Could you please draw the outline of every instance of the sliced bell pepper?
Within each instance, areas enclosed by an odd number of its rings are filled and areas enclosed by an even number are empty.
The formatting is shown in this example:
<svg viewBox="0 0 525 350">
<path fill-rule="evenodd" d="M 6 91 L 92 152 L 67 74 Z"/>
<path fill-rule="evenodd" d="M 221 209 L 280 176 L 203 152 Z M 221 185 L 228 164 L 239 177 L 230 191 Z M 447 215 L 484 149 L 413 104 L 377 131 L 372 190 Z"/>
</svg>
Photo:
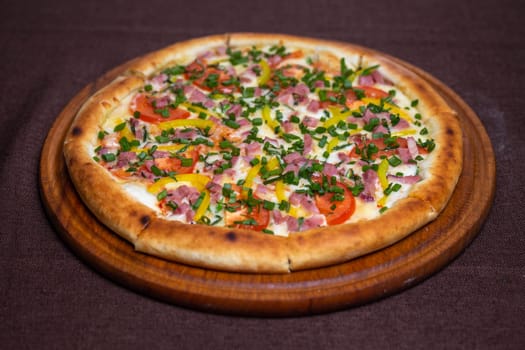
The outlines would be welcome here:
<svg viewBox="0 0 525 350">
<path fill-rule="evenodd" d="M 163 130 L 168 130 L 172 128 L 185 127 L 195 127 L 201 129 L 212 128 L 214 124 L 211 120 L 195 119 L 178 119 L 176 120 L 159 123 L 159 128 Z"/>
<path fill-rule="evenodd" d="M 262 118 L 271 129 L 274 130 L 279 126 L 280 126 L 278 122 L 274 119 L 271 116 L 271 110 L 269 106 L 267 105 L 265 105 L 262 110 Z"/>
<path fill-rule="evenodd" d="M 258 78 L 258 85 L 261 86 L 265 85 L 270 79 L 271 75 L 271 69 L 269 65 L 266 60 L 260 60 L 259 64 L 261 68 L 261 73 L 259 77 Z"/>
</svg>

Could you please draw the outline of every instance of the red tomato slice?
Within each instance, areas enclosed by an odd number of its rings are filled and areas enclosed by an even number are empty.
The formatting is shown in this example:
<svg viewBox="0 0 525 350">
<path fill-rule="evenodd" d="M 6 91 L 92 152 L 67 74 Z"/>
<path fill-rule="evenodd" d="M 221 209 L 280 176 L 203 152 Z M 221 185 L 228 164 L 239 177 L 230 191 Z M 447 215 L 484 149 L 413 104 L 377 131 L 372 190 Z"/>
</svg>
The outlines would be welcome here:
<svg viewBox="0 0 525 350">
<path fill-rule="evenodd" d="M 270 215 L 269 210 L 265 209 L 261 204 L 256 207 L 253 207 L 249 213 L 247 205 L 242 206 L 237 203 L 237 210 L 233 212 L 227 211 L 229 210 L 224 210 L 224 220 L 227 226 L 252 230 L 261 231 L 267 227 L 269 223 Z M 231 188 L 237 199 L 241 195 L 242 189 L 241 187 L 235 184 L 231 184 Z M 255 224 L 251 225 L 245 225 L 234 222 L 239 222 L 247 220 L 251 220 L 250 219 L 255 221 Z M 254 198 L 259 199 L 255 195 Z"/>
<path fill-rule="evenodd" d="M 145 95 L 139 95 L 135 100 L 135 107 L 133 112 L 137 111 L 140 112 L 140 119 L 146 122 L 153 123 L 158 123 L 160 122 L 178 119 L 185 119 L 191 115 L 188 111 L 178 108 L 173 109 L 168 107 L 169 112 L 169 116 L 165 117 L 158 113 L 156 113 L 154 108 L 151 103 Z"/>
<path fill-rule="evenodd" d="M 328 225 L 334 225 L 343 223 L 351 217 L 355 210 L 355 199 L 350 190 L 340 183 L 337 183 L 337 186 L 344 189 L 344 199 L 341 201 L 332 201 L 334 194 L 328 192 L 322 195 L 315 195 L 315 202 L 321 214 L 325 215 Z"/>
<path fill-rule="evenodd" d="M 251 212 L 248 212 L 248 208 L 245 206 L 234 212 L 230 212 L 225 210 L 225 221 L 226 225 L 238 228 L 254 230 L 261 231 L 267 227 L 269 223 L 270 215 L 269 210 L 265 209 L 261 204 L 256 207 L 252 208 Z M 241 222 L 246 220 L 254 220 L 255 223 L 252 225 L 247 225 L 236 223 L 237 222 Z"/>
<path fill-rule="evenodd" d="M 355 89 L 358 89 L 363 91 L 366 97 L 371 98 L 385 98 L 389 96 L 389 94 L 383 90 L 367 86 L 356 86 Z"/>
<path fill-rule="evenodd" d="M 214 67 L 208 67 L 205 62 L 199 61 L 194 61 L 186 67 L 185 77 L 189 80 L 193 79 L 193 84 L 200 88 L 208 91 L 217 90 L 221 92 L 228 93 L 235 91 L 236 87 L 233 85 L 224 85 L 223 82 L 230 80 L 231 76 L 226 72 L 218 69 Z M 210 87 L 207 80 L 211 74 L 217 75 L 217 85 Z"/>
<path fill-rule="evenodd" d="M 195 148 L 191 153 L 187 153 L 183 155 L 183 157 L 192 158 L 192 164 L 189 166 L 182 166 L 182 161 L 178 158 L 174 157 L 160 158 L 156 158 L 154 161 L 156 166 L 160 169 L 168 172 L 173 171 L 179 174 L 188 174 L 193 173 L 194 169 L 199 157 L 199 154 Z"/>
</svg>

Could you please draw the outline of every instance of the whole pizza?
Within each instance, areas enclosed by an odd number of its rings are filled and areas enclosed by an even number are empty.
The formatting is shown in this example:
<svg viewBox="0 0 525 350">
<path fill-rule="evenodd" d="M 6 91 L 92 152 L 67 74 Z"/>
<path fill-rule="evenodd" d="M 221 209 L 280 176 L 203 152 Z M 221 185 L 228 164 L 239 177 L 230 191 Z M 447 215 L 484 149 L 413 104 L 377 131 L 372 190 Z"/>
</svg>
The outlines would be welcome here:
<svg viewBox="0 0 525 350">
<path fill-rule="evenodd" d="M 100 221 L 134 246 L 137 251 L 197 267 L 237 272 L 280 273 L 337 264 L 385 247 L 407 236 L 436 218 L 446 205 L 455 188 L 462 166 L 462 134 L 456 114 L 428 83 L 392 58 L 355 45 L 287 35 L 240 33 L 205 37 L 182 42 L 132 61 L 125 72 L 88 99 L 78 112 L 64 143 L 64 153 L 70 176 L 83 202 Z"/>
</svg>

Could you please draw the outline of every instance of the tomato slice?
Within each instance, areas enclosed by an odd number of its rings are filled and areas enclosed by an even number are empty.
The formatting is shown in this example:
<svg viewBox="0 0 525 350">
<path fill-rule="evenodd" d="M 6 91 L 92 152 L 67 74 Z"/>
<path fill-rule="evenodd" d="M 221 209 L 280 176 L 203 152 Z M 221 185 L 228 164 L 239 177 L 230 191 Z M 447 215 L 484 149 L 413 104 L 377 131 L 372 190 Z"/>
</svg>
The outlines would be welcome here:
<svg viewBox="0 0 525 350">
<path fill-rule="evenodd" d="M 182 160 L 176 157 L 156 158 L 154 161 L 156 166 L 160 169 L 168 172 L 172 171 L 178 174 L 188 174 L 193 173 L 196 164 L 199 158 L 198 151 L 195 149 L 190 152 L 181 156 L 189 159 L 191 157 L 192 161 L 191 165 L 187 166 L 183 166 Z"/>
<path fill-rule="evenodd" d="M 390 156 L 397 153 L 397 149 L 391 149 L 385 150 L 386 146 L 382 137 L 377 139 L 373 139 L 366 142 L 366 145 L 373 144 L 378 148 L 378 152 L 371 154 L 370 159 L 374 160 L 379 157 L 384 156 Z M 356 150 L 358 147 L 361 152 L 364 148 L 364 144 L 357 144 L 352 150 L 349 154 L 350 157 L 355 158 L 362 158 L 362 154 L 358 154 Z M 396 138 L 398 143 L 401 139 L 405 146 L 400 143 L 400 147 L 406 147 L 406 140 L 400 138 Z"/>
<path fill-rule="evenodd" d="M 141 94 L 137 96 L 135 100 L 135 104 L 133 112 L 140 112 L 140 119 L 146 122 L 151 123 L 158 123 L 160 122 L 178 119 L 185 119 L 191 115 L 188 111 L 178 108 L 173 109 L 168 107 L 169 116 L 165 117 L 158 113 L 156 113 L 154 108 L 146 95 Z"/>
<path fill-rule="evenodd" d="M 270 214 L 269 210 L 265 209 L 262 204 L 250 208 L 237 202 L 233 206 L 237 209 L 233 212 L 224 209 L 224 220 L 227 226 L 232 227 L 261 231 L 269 225 Z M 235 184 L 231 184 L 232 195 L 234 193 L 238 199 L 241 193 L 241 187 Z M 243 221 L 250 222 L 250 224 L 242 224 Z M 254 198 L 259 199 L 255 195 Z"/>
<path fill-rule="evenodd" d="M 240 207 L 238 211 L 232 212 L 225 210 L 225 222 L 227 226 L 239 228 L 252 230 L 261 231 L 267 227 L 269 223 L 270 215 L 270 211 L 266 209 L 261 205 L 254 207 L 249 211 L 247 206 Z M 250 224 L 243 224 L 240 222 L 250 222 Z"/>
<path fill-rule="evenodd" d="M 371 98 L 385 98 L 389 96 L 389 94 L 383 90 L 367 86 L 355 86 L 355 89 L 358 89 L 363 91 L 366 97 Z"/>
<path fill-rule="evenodd" d="M 233 85 L 224 85 L 223 83 L 231 79 L 231 76 L 226 72 L 213 67 L 207 66 L 205 62 L 197 60 L 187 66 L 185 76 L 187 80 L 193 80 L 193 84 L 204 90 L 209 91 L 216 90 L 225 93 L 232 93 L 237 88 Z"/>
<path fill-rule="evenodd" d="M 351 217 L 355 210 L 355 199 L 350 190 L 349 190 L 342 184 L 338 182 L 337 187 L 344 189 L 344 197 L 342 201 L 331 201 L 335 193 L 327 192 L 322 195 L 315 195 L 315 201 L 317 206 L 321 214 L 325 215 L 328 225 L 334 225 L 343 223 Z"/>
</svg>

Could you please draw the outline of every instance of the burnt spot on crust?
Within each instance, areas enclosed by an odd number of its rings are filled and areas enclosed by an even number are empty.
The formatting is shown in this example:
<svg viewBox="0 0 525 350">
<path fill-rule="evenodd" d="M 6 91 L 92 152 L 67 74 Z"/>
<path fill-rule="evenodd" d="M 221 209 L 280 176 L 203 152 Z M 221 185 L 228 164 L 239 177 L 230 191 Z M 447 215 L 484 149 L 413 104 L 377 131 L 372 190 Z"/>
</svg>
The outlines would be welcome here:
<svg viewBox="0 0 525 350">
<path fill-rule="evenodd" d="M 82 128 L 78 126 L 75 126 L 72 130 L 72 132 L 71 132 L 73 136 L 78 136 L 82 134 Z"/>
<path fill-rule="evenodd" d="M 140 223 L 145 226 L 148 225 L 151 219 L 149 215 L 144 215 L 140 217 Z"/>
<path fill-rule="evenodd" d="M 452 136 L 453 134 L 454 136 L 454 130 L 448 127 L 446 130 L 446 132 L 447 134 Z"/>
<path fill-rule="evenodd" d="M 237 241 L 238 238 L 235 232 L 231 232 L 231 231 L 227 233 L 226 234 L 225 236 L 227 240 L 233 242 Z"/>
</svg>

